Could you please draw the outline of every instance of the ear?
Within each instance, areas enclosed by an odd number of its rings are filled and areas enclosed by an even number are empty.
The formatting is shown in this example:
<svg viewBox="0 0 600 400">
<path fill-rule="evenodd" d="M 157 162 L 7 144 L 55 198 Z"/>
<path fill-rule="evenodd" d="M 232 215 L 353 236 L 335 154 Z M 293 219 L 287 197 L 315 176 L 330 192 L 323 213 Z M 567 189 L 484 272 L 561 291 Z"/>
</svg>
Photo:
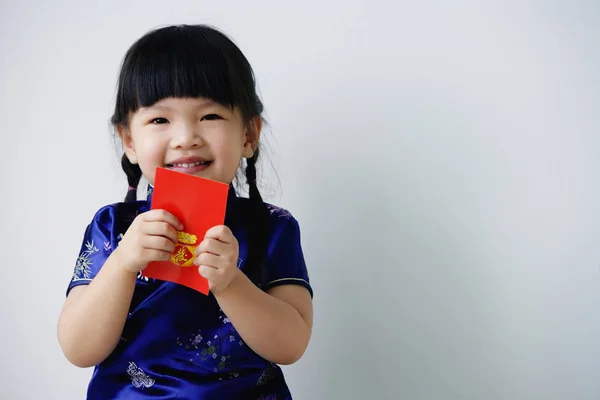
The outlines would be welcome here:
<svg viewBox="0 0 600 400">
<path fill-rule="evenodd" d="M 137 156 L 135 150 L 134 145 L 131 134 L 127 128 L 117 127 L 117 131 L 123 145 L 124 150 L 127 157 L 132 164 L 137 164 Z"/>
<path fill-rule="evenodd" d="M 255 116 L 257 117 L 252 118 L 249 123 L 244 134 L 244 141 L 242 155 L 245 158 L 251 158 L 256 150 L 257 149 L 262 127 L 262 120 L 260 116 Z"/>
</svg>

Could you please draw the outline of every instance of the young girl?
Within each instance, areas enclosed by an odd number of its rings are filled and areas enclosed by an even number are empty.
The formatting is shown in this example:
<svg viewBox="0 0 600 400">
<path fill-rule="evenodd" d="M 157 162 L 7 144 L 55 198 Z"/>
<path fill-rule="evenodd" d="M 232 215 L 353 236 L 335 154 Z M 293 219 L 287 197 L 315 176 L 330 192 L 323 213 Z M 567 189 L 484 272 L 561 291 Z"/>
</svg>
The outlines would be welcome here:
<svg viewBox="0 0 600 400">
<path fill-rule="evenodd" d="M 86 229 L 58 326 L 59 343 L 68 361 L 79 367 L 95 366 L 88 390 L 87 399 L 291 399 L 279 364 L 292 364 L 303 355 L 312 332 L 312 293 L 303 256 L 298 224 L 288 211 L 264 203 L 256 186 L 256 174 L 262 105 L 256 93 L 253 72 L 246 58 L 231 40 L 217 30 L 204 26 L 174 26 L 154 30 L 141 38 L 127 51 L 120 74 L 113 123 L 126 151 L 121 161 L 130 186 L 125 201 L 100 208 Z M 143 278 L 141 273 L 150 261 L 169 259 L 183 225 L 171 214 L 163 210 L 150 210 L 155 168 L 162 167 L 230 184 L 225 225 L 211 228 L 195 252 L 197 271 L 209 281 L 209 297 L 176 283 Z M 241 164 L 249 187 L 249 199 L 237 196 L 232 183 Z M 147 200 L 136 200 L 136 190 L 142 175 L 150 183 Z"/>
</svg>

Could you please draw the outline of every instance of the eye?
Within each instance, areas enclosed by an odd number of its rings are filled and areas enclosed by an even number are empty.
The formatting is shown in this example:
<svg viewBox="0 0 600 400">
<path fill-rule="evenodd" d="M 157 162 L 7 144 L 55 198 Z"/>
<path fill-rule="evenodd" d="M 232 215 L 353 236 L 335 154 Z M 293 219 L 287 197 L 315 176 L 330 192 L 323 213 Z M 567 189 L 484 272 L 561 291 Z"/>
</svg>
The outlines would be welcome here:
<svg viewBox="0 0 600 400">
<path fill-rule="evenodd" d="M 209 115 L 205 115 L 201 120 L 208 120 L 208 121 L 221 119 L 223 118 L 216 114 L 207 114 Z"/>
<path fill-rule="evenodd" d="M 151 120 L 150 119 L 150 124 L 164 124 L 170 122 L 167 119 L 159 117 L 160 118 L 155 118 Z"/>
</svg>

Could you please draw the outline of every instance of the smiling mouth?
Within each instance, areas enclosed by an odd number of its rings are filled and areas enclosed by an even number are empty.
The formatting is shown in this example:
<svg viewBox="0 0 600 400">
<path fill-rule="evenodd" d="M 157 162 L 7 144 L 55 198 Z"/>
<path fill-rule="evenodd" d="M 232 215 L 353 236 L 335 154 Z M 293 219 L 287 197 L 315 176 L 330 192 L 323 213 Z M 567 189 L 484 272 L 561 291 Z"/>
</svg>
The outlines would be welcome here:
<svg viewBox="0 0 600 400">
<path fill-rule="evenodd" d="M 212 161 L 198 161 L 200 162 L 188 163 L 184 163 L 166 164 L 167 169 L 168 168 L 189 168 L 199 166 L 205 166 L 209 165 Z"/>
</svg>

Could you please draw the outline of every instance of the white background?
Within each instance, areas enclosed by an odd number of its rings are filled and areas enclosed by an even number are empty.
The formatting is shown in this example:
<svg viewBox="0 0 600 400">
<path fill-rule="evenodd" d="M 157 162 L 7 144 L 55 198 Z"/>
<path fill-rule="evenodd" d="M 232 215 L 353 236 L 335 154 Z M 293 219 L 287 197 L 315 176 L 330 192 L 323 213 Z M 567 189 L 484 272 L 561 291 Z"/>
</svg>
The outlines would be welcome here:
<svg viewBox="0 0 600 400">
<path fill-rule="evenodd" d="M 270 124 L 267 137 L 273 164 L 282 184 L 268 168 L 265 183 L 276 192 L 268 200 L 291 210 L 301 224 L 305 252 L 315 293 L 315 328 L 310 347 L 302 361 L 284 370 L 296 399 L 600 399 L 600 110 L 600 2 L 588 0 L 541 1 L 397 1 L 292 2 L 274 1 L 2 1 L 0 22 L 1 238 L 3 259 L 0 289 L 2 327 L 0 390 L 1 399 L 83 399 L 91 370 L 79 370 L 64 360 L 56 339 L 56 323 L 86 224 L 100 206 L 121 200 L 127 187 L 109 127 L 119 62 L 130 44 L 149 29 L 172 23 L 212 23 L 233 37 L 254 66 Z"/>
</svg>

